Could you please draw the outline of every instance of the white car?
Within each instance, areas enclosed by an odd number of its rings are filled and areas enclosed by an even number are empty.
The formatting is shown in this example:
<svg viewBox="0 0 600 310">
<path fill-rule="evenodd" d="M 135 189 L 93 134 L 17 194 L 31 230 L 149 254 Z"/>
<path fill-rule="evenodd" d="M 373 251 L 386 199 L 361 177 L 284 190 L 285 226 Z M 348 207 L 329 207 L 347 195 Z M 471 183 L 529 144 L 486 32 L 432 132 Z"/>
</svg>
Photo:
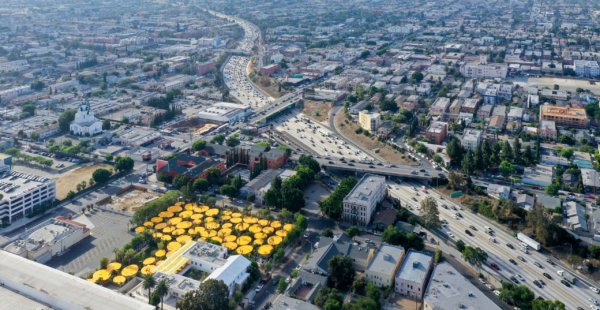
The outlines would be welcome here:
<svg viewBox="0 0 600 310">
<path fill-rule="evenodd" d="M 591 290 L 595 293 L 599 293 L 600 291 L 598 288 L 591 286 L 590 289 Z"/>
</svg>

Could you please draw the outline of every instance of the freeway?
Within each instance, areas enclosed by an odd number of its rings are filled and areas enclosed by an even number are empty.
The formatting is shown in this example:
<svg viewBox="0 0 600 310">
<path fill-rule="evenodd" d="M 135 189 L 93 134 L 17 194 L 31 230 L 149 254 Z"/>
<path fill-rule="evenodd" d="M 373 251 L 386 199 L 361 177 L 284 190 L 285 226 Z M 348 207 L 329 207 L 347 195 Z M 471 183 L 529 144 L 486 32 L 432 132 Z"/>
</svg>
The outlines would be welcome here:
<svg viewBox="0 0 600 310">
<path fill-rule="evenodd" d="M 567 309 L 575 309 L 579 307 L 588 308 L 596 302 L 598 295 L 591 290 L 587 284 L 578 279 L 575 285 L 569 288 L 560 283 L 560 277 L 556 271 L 563 268 L 555 265 L 551 258 L 541 253 L 531 250 L 528 255 L 522 251 L 518 240 L 483 217 L 465 210 L 459 205 L 445 198 L 440 194 L 430 189 L 425 193 L 419 190 L 422 184 L 415 182 L 408 182 L 399 184 L 394 182 L 388 182 L 389 194 L 393 197 L 399 199 L 403 205 L 416 214 L 420 214 L 420 201 L 428 197 L 434 198 L 439 206 L 441 220 L 448 223 L 443 227 L 443 231 L 454 241 L 461 239 L 468 245 L 483 248 L 488 254 L 488 263 L 496 263 L 500 270 L 496 271 L 486 266 L 486 270 L 504 280 L 509 281 L 511 277 L 517 277 L 520 283 L 529 287 L 536 295 L 548 300 L 559 300 L 566 304 Z M 495 243 L 483 229 L 487 226 L 494 228 Z M 538 289 L 532 282 L 541 279 L 547 284 Z M 546 278 L 543 273 L 549 274 L 553 279 Z M 470 231 L 473 236 L 467 235 L 466 230 Z M 509 248 L 506 244 L 511 244 L 515 249 Z M 456 213 L 460 213 L 462 217 L 455 216 Z M 514 260 L 516 264 L 510 263 L 510 259 Z"/>
</svg>

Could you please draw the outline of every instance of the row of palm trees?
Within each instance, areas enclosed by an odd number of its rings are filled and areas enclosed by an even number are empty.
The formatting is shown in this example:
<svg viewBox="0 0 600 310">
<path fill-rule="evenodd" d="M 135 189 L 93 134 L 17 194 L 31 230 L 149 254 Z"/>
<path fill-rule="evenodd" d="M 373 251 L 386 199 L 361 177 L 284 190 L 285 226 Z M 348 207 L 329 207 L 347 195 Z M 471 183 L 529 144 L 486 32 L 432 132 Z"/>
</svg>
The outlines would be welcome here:
<svg viewBox="0 0 600 310">
<path fill-rule="evenodd" d="M 157 283 L 156 279 L 151 275 L 145 275 L 143 281 L 143 288 L 148 290 L 148 294 L 149 302 L 147 303 L 151 304 L 152 296 L 151 292 L 152 288 L 156 287 L 154 293 L 158 295 L 160 299 L 161 310 L 163 309 L 163 301 L 164 297 L 168 294 L 169 288 L 168 284 L 166 279 L 162 279 Z"/>
</svg>

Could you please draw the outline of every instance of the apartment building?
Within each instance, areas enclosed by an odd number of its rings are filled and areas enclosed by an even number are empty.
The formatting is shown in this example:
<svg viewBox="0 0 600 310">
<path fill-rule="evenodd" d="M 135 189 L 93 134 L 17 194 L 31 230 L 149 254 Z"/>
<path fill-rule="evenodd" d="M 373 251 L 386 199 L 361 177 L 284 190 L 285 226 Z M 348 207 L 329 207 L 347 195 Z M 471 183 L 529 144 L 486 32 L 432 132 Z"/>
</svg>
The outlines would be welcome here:
<svg viewBox="0 0 600 310">
<path fill-rule="evenodd" d="M 438 116 L 443 114 L 447 112 L 451 102 L 449 98 L 445 97 L 438 97 L 434 102 L 430 108 L 430 114 L 434 116 Z"/>
<path fill-rule="evenodd" d="M 481 142 L 482 137 L 482 133 L 480 130 L 470 129 L 466 129 L 461 140 L 461 145 L 466 148 L 469 149 L 474 150 L 478 147 Z"/>
<path fill-rule="evenodd" d="M 394 277 L 402 261 L 402 259 L 405 253 L 405 249 L 400 246 L 395 246 L 386 244 L 382 244 L 375 252 L 365 272 L 365 279 L 379 287 L 392 286 L 394 279 Z"/>
<path fill-rule="evenodd" d="M 347 223 L 363 226 L 367 226 L 371 220 L 373 214 L 376 208 L 378 203 L 382 201 L 385 197 L 387 190 L 385 182 L 385 177 L 371 174 L 365 174 L 347 196 L 343 199 L 343 209 L 342 220 Z"/>
<path fill-rule="evenodd" d="M 574 69 L 577 76 L 581 77 L 585 77 L 592 78 L 600 76 L 600 66 L 599 66 L 597 61 L 589 60 L 575 60 L 574 63 Z"/>
<path fill-rule="evenodd" d="M 376 132 L 381 123 L 380 113 L 371 113 L 365 110 L 359 112 L 359 124 L 362 129 L 367 130 L 370 132 Z"/>
<path fill-rule="evenodd" d="M 395 277 L 395 290 L 397 294 L 419 300 L 421 299 L 423 295 L 428 282 L 429 275 L 431 274 L 433 263 L 432 256 L 424 253 L 411 250 L 408 251 L 402 264 Z"/>
<path fill-rule="evenodd" d="M 540 121 L 548 120 L 550 121 L 554 121 L 556 125 L 561 126 L 573 128 L 588 128 L 589 124 L 589 120 L 587 116 L 586 112 L 584 108 L 569 107 L 561 106 L 547 105 L 543 105 L 540 109 Z"/>
<path fill-rule="evenodd" d="M 448 123 L 442 122 L 434 121 L 427 130 L 425 134 L 428 139 L 430 139 L 431 142 L 435 144 L 441 144 L 441 143 L 445 138 L 447 134 Z"/>
</svg>

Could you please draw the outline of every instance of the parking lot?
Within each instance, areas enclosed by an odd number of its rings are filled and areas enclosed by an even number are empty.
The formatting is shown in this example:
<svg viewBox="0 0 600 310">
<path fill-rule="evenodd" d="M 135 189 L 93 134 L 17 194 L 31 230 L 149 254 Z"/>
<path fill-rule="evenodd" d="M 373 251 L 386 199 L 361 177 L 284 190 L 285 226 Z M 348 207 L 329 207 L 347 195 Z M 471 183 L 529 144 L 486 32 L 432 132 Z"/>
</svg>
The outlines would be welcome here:
<svg viewBox="0 0 600 310">
<path fill-rule="evenodd" d="M 130 240 L 133 236 L 128 230 L 129 218 L 119 214 L 96 209 L 95 211 L 87 213 L 86 217 L 88 222 L 94 226 L 91 230 L 91 236 L 83 240 L 62 256 L 52 259 L 47 265 L 65 272 L 71 273 L 77 276 L 84 276 L 96 269 L 102 257 L 113 257 L 113 249 L 121 247 Z"/>
<path fill-rule="evenodd" d="M 310 119 L 303 114 L 299 114 L 289 117 L 282 118 L 275 123 L 275 130 L 284 133 L 293 137 L 321 156 L 326 156 L 340 158 L 359 160 L 368 160 L 370 158 L 358 149 L 335 135 L 326 127 Z"/>
</svg>

